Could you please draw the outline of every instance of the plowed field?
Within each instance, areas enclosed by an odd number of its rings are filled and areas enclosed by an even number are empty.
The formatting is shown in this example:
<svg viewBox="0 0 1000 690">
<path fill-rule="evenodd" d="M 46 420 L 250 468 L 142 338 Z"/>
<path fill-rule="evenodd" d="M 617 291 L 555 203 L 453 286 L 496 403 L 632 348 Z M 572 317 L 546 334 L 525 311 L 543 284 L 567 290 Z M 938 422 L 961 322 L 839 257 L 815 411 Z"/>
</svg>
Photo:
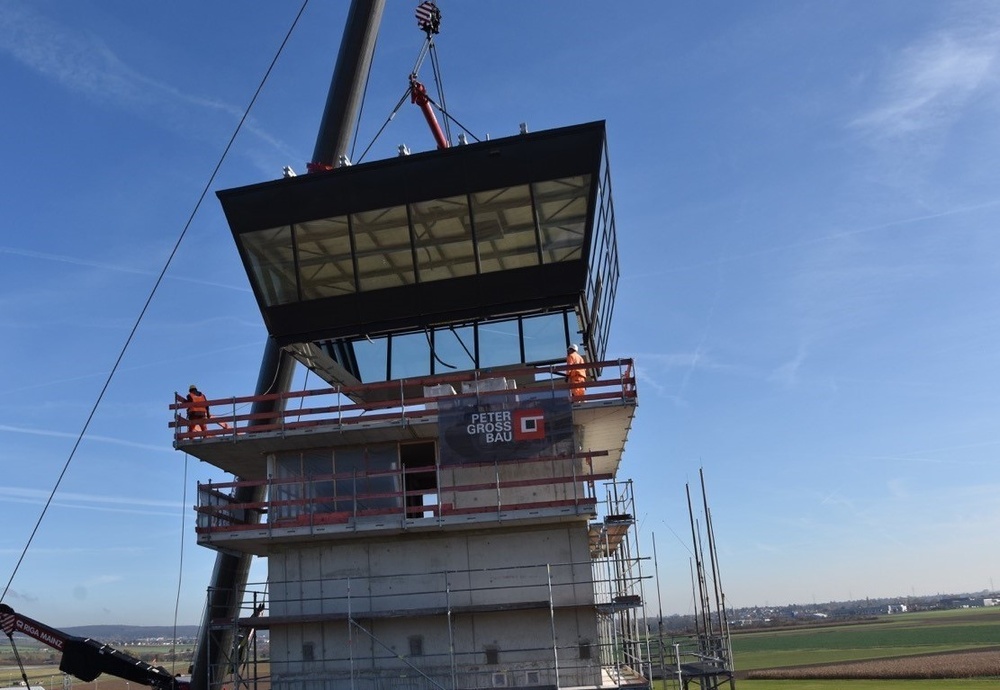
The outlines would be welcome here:
<svg viewBox="0 0 1000 690">
<path fill-rule="evenodd" d="M 1000 646 L 991 648 L 969 651 L 919 655 L 828 664 L 820 664 L 782 668 L 760 669 L 747 672 L 745 677 L 749 679 L 903 679 L 934 679 L 949 678 L 1000 677 Z"/>
</svg>

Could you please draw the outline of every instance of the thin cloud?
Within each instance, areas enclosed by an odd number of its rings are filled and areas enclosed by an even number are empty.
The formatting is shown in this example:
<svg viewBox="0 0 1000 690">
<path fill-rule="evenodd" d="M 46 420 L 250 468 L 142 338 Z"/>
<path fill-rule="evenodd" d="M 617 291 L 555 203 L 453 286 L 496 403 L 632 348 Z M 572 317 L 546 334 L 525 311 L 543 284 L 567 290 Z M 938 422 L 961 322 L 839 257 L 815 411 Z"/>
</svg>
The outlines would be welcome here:
<svg viewBox="0 0 1000 690">
<path fill-rule="evenodd" d="M 70 256 L 53 254 L 4 246 L 0 246 L 0 254 L 8 254 L 43 260 L 124 273 L 148 276 L 157 276 L 157 272 L 101 262 Z M 252 292 L 248 287 L 220 283 L 193 278 L 172 275 L 168 274 L 164 277 L 167 279 L 242 292 Z"/>
<path fill-rule="evenodd" d="M 140 515 L 146 517 L 155 516 L 176 518 L 186 509 L 182 502 L 121 497 L 101 494 L 88 494 L 68 492 L 57 492 L 52 499 L 52 505 L 58 509 L 81 510 L 117 514 Z M 37 506 L 44 505 L 49 499 L 51 492 L 46 490 L 17 487 L 0 487 L 0 498 L 5 504 L 12 505 L 17 504 Z"/>
<path fill-rule="evenodd" d="M 224 113 L 235 121 L 243 116 L 244 110 L 215 99 L 189 94 L 137 72 L 118 57 L 104 41 L 97 36 L 68 27 L 34 12 L 27 7 L 8 6 L 0 7 L 0 52 L 5 52 L 26 67 L 39 73 L 68 89 L 104 103 L 110 103 L 117 107 L 156 115 L 155 120 L 161 123 L 171 122 L 172 118 L 164 117 L 164 109 L 188 107 Z M 247 120 L 243 127 L 283 155 L 294 155 L 288 146 Z M 190 132 L 189 128 L 176 125 L 177 131 Z"/>
<path fill-rule="evenodd" d="M 99 540 L 91 540 L 91 543 L 73 546 L 62 545 L 55 547 L 32 547 L 31 553 L 36 556 L 45 555 L 65 556 L 76 555 L 95 555 L 93 554 L 138 556 L 157 551 L 154 546 L 110 546 Z M 7 548 L 0 548 L 0 555 L 17 555 L 21 554 L 21 549 Z M 25 595 L 20 596 L 26 601 L 36 601 L 37 597 L 29 597 Z M 7 598 L 11 598 L 11 591 L 8 591 Z"/>
<path fill-rule="evenodd" d="M 8 600 L 22 601 L 31 603 L 39 601 L 39 597 L 32 595 L 23 593 L 17 590 L 11 589 L 7 589 L 5 598 Z M 9 553 L 20 553 L 13 551 L 9 551 Z"/>
<path fill-rule="evenodd" d="M 987 85 L 993 85 L 993 72 L 1000 46 L 997 42 L 998 33 L 995 27 L 988 27 L 984 32 L 981 28 L 943 31 L 905 49 L 889 68 L 879 91 L 878 101 L 865 113 L 854 120 L 852 125 L 876 136 L 896 137 L 946 127 L 959 117 L 968 103 Z"/>
<path fill-rule="evenodd" d="M 104 494 L 92 494 L 65 492 L 61 492 L 56 495 L 60 500 L 77 502 L 81 504 L 130 506 L 145 508 L 155 507 L 180 509 L 184 506 L 179 502 L 159 500 L 121 497 Z M 22 487 L 11 487 L 0 487 L 0 496 L 9 499 L 33 500 L 40 499 L 46 500 L 51 493 L 45 490 Z"/>
<path fill-rule="evenodd" d="M 770 377 L 771 380 L 776 382 L 786 389 L 790 389 L 795 387 L 799 380 L 799 372 L 807 356 L 805 344 L 802 344 L 794 358 L 783 363 L 774 369 Z"/>
<path fill-rule="evenodd" d="M 184 356 L 147 362 L 138 365 L 127 367 L 119 367 L 118 372 L 123 373 L 159 368 L 167 364 L 174 364 L 202 360 L 206 358 L 214 358 L 218 355 L 229 354 L 250 349 L 259 349 L 261 343 L 255 342 L 249 342 L 239 345 L 192 353 Z M 108 371 L 96 371 L 75 376 L 36 382 L 28 385 L 0 390 L 0 396 L 10 396 L 11 394 L 48 387 L 59 386 L 78 381 L 96 378 L 104 378 L 108 376 Z M 234 323 L 251 327 L 258 327 L 258 324 L 228 318 L 222 319 L 203 320 L 196 324 L 186 323 L 185 326 L 196 330 L 205 324 L 221 321 L 229 324 Z"/>
<path fill-rule="evenodd" d="M 117 438 L 103 436 L 87 435 L 84 440 L 94 442 L 110 444 L 151 451 L 164 452 L 174 452 L 172 448 L 156 445 L 139 443 Z M 24 427 L 18 427 L 7 425 L 0 425 L 0 433 L 13 433 L 56 438 L 77 438 L 78 434 L 74 433 Z"/>
</svg>

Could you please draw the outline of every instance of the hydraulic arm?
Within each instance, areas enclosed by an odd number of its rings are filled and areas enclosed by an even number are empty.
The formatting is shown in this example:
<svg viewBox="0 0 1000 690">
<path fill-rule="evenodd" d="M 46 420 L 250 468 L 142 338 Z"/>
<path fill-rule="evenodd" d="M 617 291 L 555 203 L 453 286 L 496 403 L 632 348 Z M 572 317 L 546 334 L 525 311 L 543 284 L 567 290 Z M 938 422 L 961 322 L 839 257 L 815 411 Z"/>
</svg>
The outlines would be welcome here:
<svg viewBox="0 0 1000 690">
<path fill-rule="evenodd" d="M 163 667 L 155 667 L 107 645 L 91 639 L 68 634 L 18 613 L 6 604 L 0 604 L 0 627 L 10 640 L 26 686 L 28 682 L 14 640 L 14 633 L 21 633 L 59 651 L 61 655 L 59 670 L 87 683 L 104 673 L 161 690 L 188 690 L 189 681 L 172 675 Z"/>
</svg>

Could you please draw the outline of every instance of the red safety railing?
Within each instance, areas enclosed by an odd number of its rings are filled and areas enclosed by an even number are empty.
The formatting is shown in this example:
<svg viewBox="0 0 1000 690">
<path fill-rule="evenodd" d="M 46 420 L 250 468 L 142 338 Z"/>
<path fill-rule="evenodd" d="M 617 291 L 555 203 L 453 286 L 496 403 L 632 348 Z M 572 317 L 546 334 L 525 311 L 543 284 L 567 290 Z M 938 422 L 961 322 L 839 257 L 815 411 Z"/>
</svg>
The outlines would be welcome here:
<svg viewBox="0 0 1000 690">
<path fill-rule="evenodd" d="M 238 440 L 252 435 L 325 426 L 337 428 L 352 424 L 401 419 L 413 421 L 438 416 L 436 405 L 443 396 L 422 394 L 425 389 L 450 386 L 460 391 L 463 384 L 471 384 L 475 391 L 446 396 L 449 401 L 526 393 L 549 393 L 554 397 L 568 397 L 572 388 L 582 388 L 586 393 L 570 398 L 577 404 L 620 401 L 633 404 L 637 396 L 633 364 L 631 358 L 592 363 L 528 367 L 404 379 L 353 386 L 339 386 L 313 390 L 219 399 L 191 403 L 175 392 L 175 402 L 169 406 L 174 413 L 170 424 L 177 445 L 197 439 L 224 437 Z M 502 378 L 517 382 L 517 389 L 484 391 L 479 389 L 479 384 Z M 588 381 L 569 385 L 565 375 L 572 369 L 588 369 Z M 186 410 L 193 406 L 204 407 L 207 403 L 212 417 L 205 419 L 188 419 Z M 274 401 L 280 410 L 257 413 L 247 412 L 254 402 Z M 354 403 L 352 397 L 380 401 Z"/>
<path fill-rule="evenodd" d="M 423 467 L 284 478 L 199 484 L 196 529 L 199 534 L 256 530 L 262 526 L 291 527 L 344 523 L 357 518 L 397 517 L 403 519 L 436 519 L 454 516 L 572 507 L 591 512 L 596 510 L 595 482 L 611 479 L 614 472 L 594 471 L 594 459 L 609 455 L 606 451 L 575 454 L 570 457 L 537 457 L 497 462 L 463 464 L 460 471 L 450 472 L 455 468 Z M 265 489 L 266 500 L 257 502 L 236 502 L 238 489 Z M 545 465 L 551 474 L 527 478 L 521 473 L 525 465 Z M 414 480 L 433 476 L 432 486 Z M 407 488 L 413 483 L 424 484 L 423 488 Z"/>
</svg>

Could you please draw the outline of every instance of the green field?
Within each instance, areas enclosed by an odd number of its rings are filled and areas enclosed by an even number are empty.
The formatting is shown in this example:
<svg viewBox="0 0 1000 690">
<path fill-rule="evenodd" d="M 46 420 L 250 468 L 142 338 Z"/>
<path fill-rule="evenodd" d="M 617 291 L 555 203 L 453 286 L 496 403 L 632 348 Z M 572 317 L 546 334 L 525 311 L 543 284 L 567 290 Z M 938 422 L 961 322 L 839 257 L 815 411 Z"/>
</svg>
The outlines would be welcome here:
<svg viewBox="0 0 1000 690">
<path fill-rule="evenodd" d="M 988 656 L 1000 658 L 1000 607 L 936 612 L 897 614 L 868 621 L 791 627 L 735 633 L 732 638 L 735 667 L 738 675 L 737 686 L 742 690 L 833 690 L 847 686 L 852 690 L 983 690 L 1000 686 L 1000 675 L 969 678 L 918 680 L 868 679 L 794 680 L 758 680 L 743 677 L 748 671 L 906 657 L 919 666 L 941 661 L 942 657 L 918 658 L 922 655 L 947 653 L 947 660 L 961 655 L 955 653 L 971 650 L 992 650 Z M 60 686 L 61 680 L 56 664 L 35 666 L 28 673 L 32 681 L 39 681 L 48 688 Z M 74 683 L 74 690 L 132 690 L 129 685 L 116 679 L 102 677 L 96 684 Z M 16 680 L 20 677 L 12 660 L 0 653 L 0 685 Z M 162 664 L 168 649 L 146 648 L 127 649 L 133 654 L 141 649 L 145 653 L 160 652 L 158 661 Z M 658 683 L 659 687 L 673 688 L 672 684 Z"/>
<path fill-rule="evenodd" d="M 879 689 L 884 690 L 975 690 L 998 687 L 999 677 L 986 675 L 974 678 L 902 679 L 758 680 L 743 677 L 749 670 L 790 668 L 858 661 L 909 658 L 910 663 L 919 667 L 959 659 L 959 652 L 994 650 L 989 656 L 1000 656 L 1000 608 L 984 608 L 949 611 L 897 614 L 868 621 L 838 624 L 816 625 L 735 633 L 732 639 L 733 654 L 738 677 L 737 686 L 743 690 L 832 690 L 848 684 L 851 690 Z M 947 654 L 923 659 L 920 655 Z"/>
<path fill-rule="evenodd" d="M 736 667 L 740 671 L 768 668 L 826 663 L 985 648 L 1000 645 L 1000 609 L 988 608 L 951 611 L 912 613 L 881 617 L 877 621 L 738 633 L 733 635 L 732 644 Z"/>
<path fill-rule="evenodd" d="M 836 690 L 848 684 L 849 690 L 993 690 L 999 686 L 996 678 L 984 678 L 982 679 L 943 679 L 921 680 L 849 680 L 754 680 L 740 679 L 736 681 L 737 690 Z M 676 684 L 657 681 L 654 685 L 654 690 L 676 690 Z"/>
</svg>

